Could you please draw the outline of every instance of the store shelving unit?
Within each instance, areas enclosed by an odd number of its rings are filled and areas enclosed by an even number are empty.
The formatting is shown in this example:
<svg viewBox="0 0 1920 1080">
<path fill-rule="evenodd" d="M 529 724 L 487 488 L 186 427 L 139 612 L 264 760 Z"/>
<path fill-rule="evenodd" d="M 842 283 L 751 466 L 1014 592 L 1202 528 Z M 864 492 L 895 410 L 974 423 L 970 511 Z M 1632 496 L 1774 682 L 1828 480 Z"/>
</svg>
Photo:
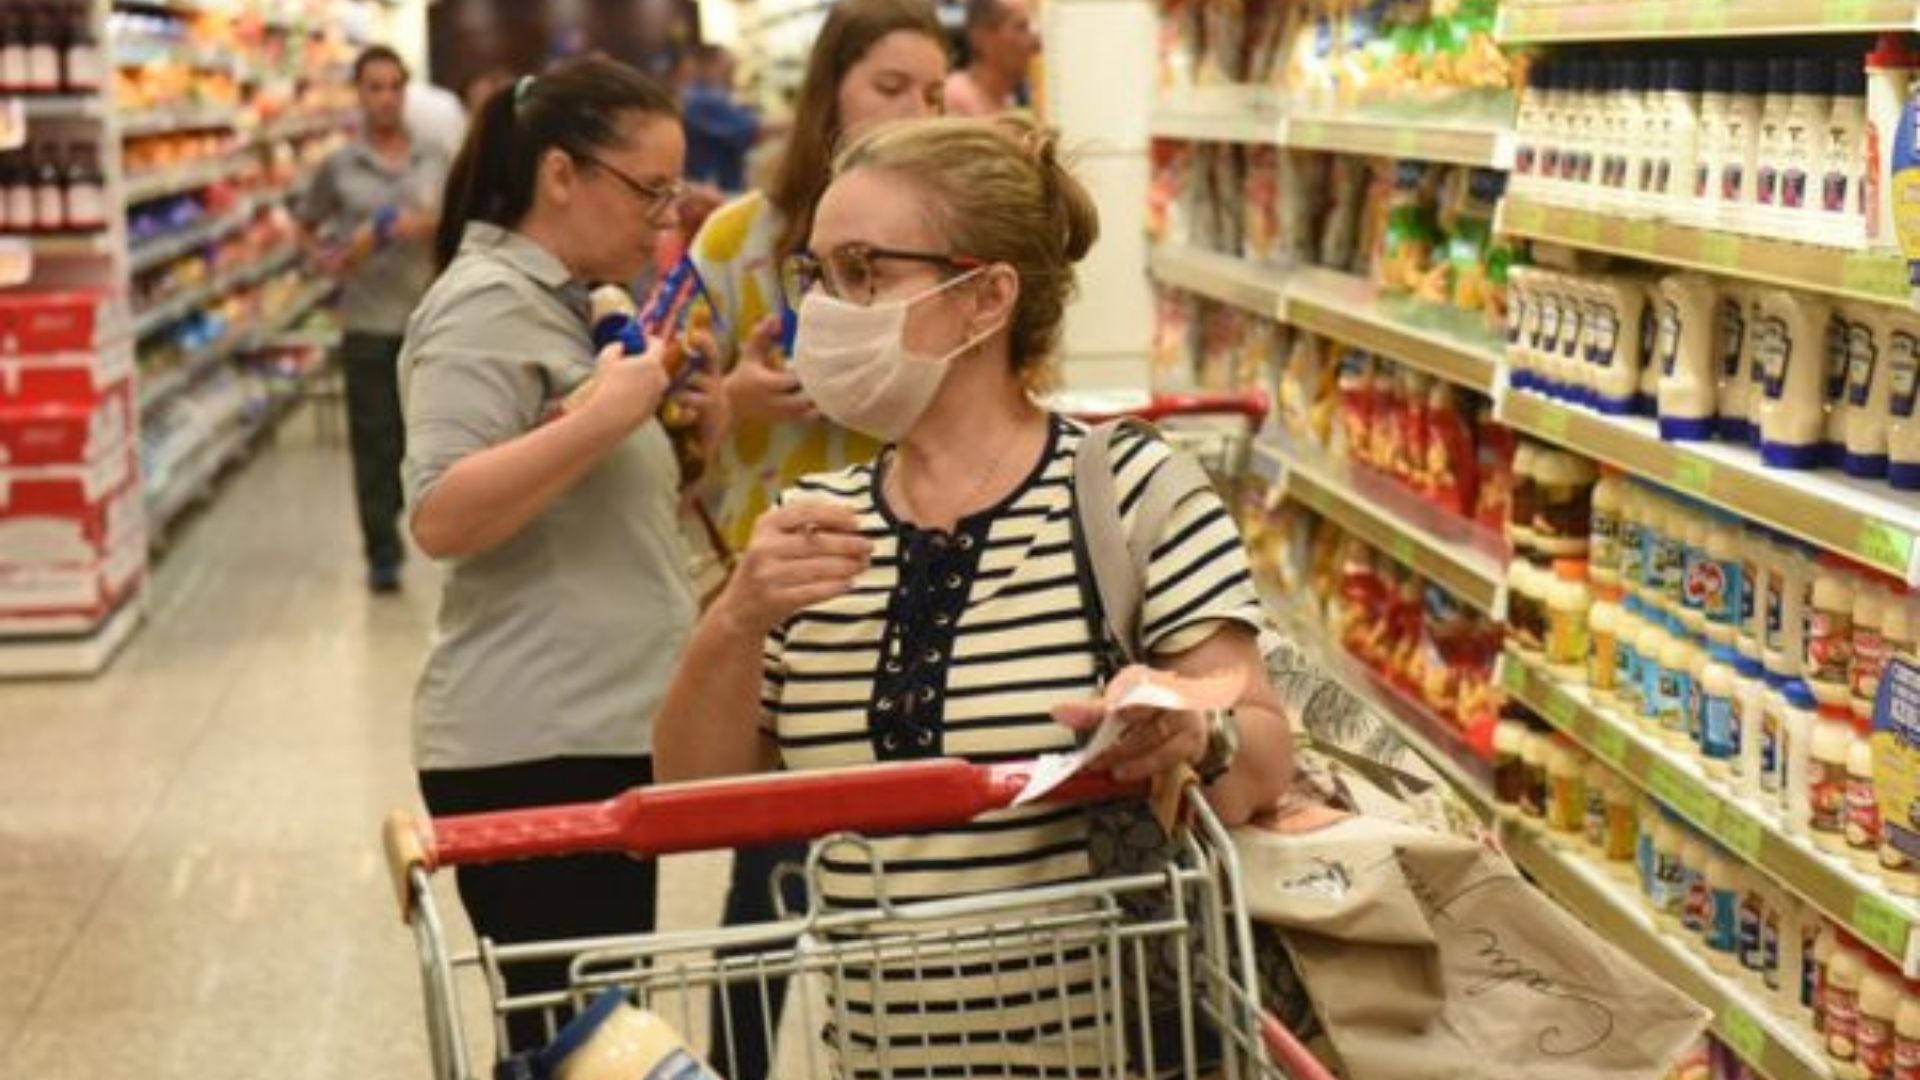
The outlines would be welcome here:
<svg viewBox="0 0 1920 1080">
<path fill-rule="evenodd" d="M 1497 33 L 1501 41 L 1508 44 L 1816 34 L 1856 34 L 1914 29 L 1917 7 L 1909 0 L 1636 0 L 1627 3 L 1604 0 L 1573 0 L 1553 3 L 1506 3 L 1501 8 Z"/>
<path fill-rule="evenodd" d="M 1149 130 L 1155 137 L 1185 140 L 1240 143 L 1349 154 L 1393 157 L 1503 169 L 1512 166 L 1511 125 L 1462 123 L 1453 118 L 1392 111 L 1311 112 L 1293 109 L 1268 87 L 1204 87 L 1160 99 L 1149 119 Z"/>
<path fill-rule="evenodd" d="M 1277 432 L 1268 432 L 1254 444 L 1252 471 L 1268 483 L 1268 490 L 1307 507 L 1497 621 L 1506 618 L 1506 555 L 1503 543 L 1483 530 L 1433 507 L 1389 479 L 1292 443 Z"/>
<path fill-rule="evenodd" d="M 1899 964 L 1912 976 L 1920 972 L 1920 903 L 1893 897 L 1880 879 L 1816 849 L 1785 831 L 1776 815 L 1735 794 L 1728 786 L 1707 776 L 1696 760 L 1596 705 L 1586 689 L 1559 680 L 1541 666 L 1510 652 L 1503 659 L 1502 684 L 1512 695 L 1668 807 L 1744 861 L 1764 871 Z"/>
<path fill-rule="evenodd" d="M 1830 472 L 1791 472 L 1763 467 L 1749 448 L 1710 443 L 1677 444 L 1660 441 L 1655 423 L 1648 419 L 1604 416 L 1526 392 L 1513 392 L 1497 401 L 1499 419 L 1512 428 L 1621 468 L 1638 477 L 1660 483 L 1913 582 L 1920 583 L 1920 502 L 1879 484 L 1855 480 Z"/>
<path fill-rule="evenodd" d="M 125 200 L 129 205 L 197 190 L 230 178 L 239 168 L 241 163 L 237 159 L 220 158 L 183 167 L 157 170 L 150 174 L 129 178 L 125 186 Z"/>
<path fill-rule="evenodd" d="M 227 213 L 177 232 L 164 235 L 133 246 L 128 254 L 132 272 L 139 273 L 181 257 L 218 240 L 245 226 L 258 209 L 249 199 Z"/>
<path fill-rule="evenodd" d="M 1376 285 L 1352 275 L 1314 267 L 1269 267 L 1242 258 L 1190 248 L 1162 245 L 1150 255 L 1150 273 L 1159 282 L 1225 303 L 1265 318 L 1282 322 L 1366 349 L 1490 397 L 1500 382 L 1501 352 L 1499 340 L 1476 315 L 1407 298 L 1383 295 Z"/>
<path fill-rule="evenodd" d="M 1905 261 L 1894 256 L 1714 230 L 1648 217 L 1633 217 L 1546 203 L 1526 196 L 1510 194 L 1501 203 L 1495 229 L 1507 235 L 1636 259 L 1671 267 L 1699 270 L 1730 277 L 1817 292 L 1865 302 L 1906 305 L 1910 297 Z"/>
</svg>

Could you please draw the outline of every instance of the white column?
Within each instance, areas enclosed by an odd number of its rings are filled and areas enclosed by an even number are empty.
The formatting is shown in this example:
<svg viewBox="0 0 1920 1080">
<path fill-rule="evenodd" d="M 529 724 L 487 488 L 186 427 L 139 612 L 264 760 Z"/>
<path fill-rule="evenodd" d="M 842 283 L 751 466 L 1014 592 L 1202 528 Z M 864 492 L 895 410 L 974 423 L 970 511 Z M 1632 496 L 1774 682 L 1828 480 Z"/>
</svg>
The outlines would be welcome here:
<svg viewBox="0 0 1920 1080">
<path fill-rule="evenodd" d="M 1156 21 L 1154 5 L 1148 0 L 1045 0 L 1044 14 L 1046 91 L 1052 122 L 1060 128 L 1066 149 L 1077 157 L 1076 172 L 1092 193 L 1100 212 L 1101 239 L 1080 269 L 1081 295 L 1067 313 L 1063 347 L 1065 383 L 1069 388 L 1146 387 L 1149 381 L 1149 351 L 1154 319 L 1152 294 L 1146 275 L 1145 212 L 1150 171 L 1147 117 L 1154 93 Z"/>
</svg>

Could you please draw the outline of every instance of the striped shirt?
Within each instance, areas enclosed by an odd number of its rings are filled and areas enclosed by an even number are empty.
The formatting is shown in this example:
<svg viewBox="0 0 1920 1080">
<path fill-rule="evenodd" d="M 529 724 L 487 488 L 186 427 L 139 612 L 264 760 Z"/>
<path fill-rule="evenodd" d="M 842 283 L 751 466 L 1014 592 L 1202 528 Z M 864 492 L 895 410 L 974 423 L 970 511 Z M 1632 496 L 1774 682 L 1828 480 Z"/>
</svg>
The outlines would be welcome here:
<svg viewBox="0 0 1920 1080">
<path fill-rule="evenodd" d="M 797 490 L 828 495 L 853 507 L 874 550 L 872 563 L 843 597 L 801 612 L 767 640 L 762 703 L 786 769 L 809 770 L 942 756 L 990 764 L 1072 749 L 1075 735 L 1051 720 L 1051 706 L 1096 694 L 1095 653 L 1074 565 L 1070 482 L 1084 427 L 1056 417 L 1046 452 L 1023 484 L 1000 504 L 961 520 L 951 534 L 924 530 L 898 518 L 880 495 L 887 460 L 802 479 Z M 1084 1031 L 1093 1021 L 1092 967 L 1086 956 L 1047 952 L 986 962 L 889 968 L 846 982 L 846 1030 L 835 1033 L 854 1047 L 871 1047 L 881 1037 L 872 1019 L 880 1003 L 891 1000 L 885 1037 L 888 1064 L 895 1077 L 958 1075 L 965 1064 L 974 1076 L 1065 1076 L 1095 1068 L 1091 1049 L 1063 1047 L 1062 1022 Z M 903 903 L 1078 881 L 1089 877 L 1086 811 L 1042 806 L 999 812 L 953 828 L 873 840 L 891 901 Z M 1178 505 L 1152 552 L 1141 619 L 1143 642 L 1157 655 L 1186 652 L 1232 621 L 1257 630 L 1264 624 L 1241 539 L 1220 499 L 1206 490 Z M 1171 454 L 1164 444 L 1125 432 L 1115 441 L 1114 462 L 1124 524 L 1131 528 L 1148 478 Z M 823 899 L 832 906 L 871 907 L 875 882 L 863 855 L 838 849 L 824 853 Z M 877 1073 L 875 1059 L 841 1063 L 848 1076 Z"/>
</svg>

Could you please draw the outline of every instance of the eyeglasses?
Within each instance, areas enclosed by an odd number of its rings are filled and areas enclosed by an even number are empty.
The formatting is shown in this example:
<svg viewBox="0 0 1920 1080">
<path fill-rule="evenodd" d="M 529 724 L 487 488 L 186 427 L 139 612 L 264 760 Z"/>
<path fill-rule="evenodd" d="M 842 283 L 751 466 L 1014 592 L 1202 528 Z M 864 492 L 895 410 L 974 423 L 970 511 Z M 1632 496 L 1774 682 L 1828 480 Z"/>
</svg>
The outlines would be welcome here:
<svg viewBox="0 0 1920 1080">
<path fill-rule="evenodd" d="M 969 256 L 887 249 L 861 243 L 851 243 L 835 249 L 823 257 L 801 251 L 787 257 L 781 265 L 781 285 L 788 303 L 795 304 L 815 286 L 823 287 L 830 297 L 866 306 L 873 302 L 876 289 L 875 262 L 900 261 L 937 266 L 950 277 L 986 266 L 983 260 Z"/>
<path fill-rule="evenodd" d="M 579 158 L 611 176 L 647 204 L 649 215 L 656 216 L 677 205 L 687 195 L 688 187 L 679 181 L 665 181 L 646 183 L 636 179 L 618 168 L 594 156 L 582 154 Z"/>
</svg>

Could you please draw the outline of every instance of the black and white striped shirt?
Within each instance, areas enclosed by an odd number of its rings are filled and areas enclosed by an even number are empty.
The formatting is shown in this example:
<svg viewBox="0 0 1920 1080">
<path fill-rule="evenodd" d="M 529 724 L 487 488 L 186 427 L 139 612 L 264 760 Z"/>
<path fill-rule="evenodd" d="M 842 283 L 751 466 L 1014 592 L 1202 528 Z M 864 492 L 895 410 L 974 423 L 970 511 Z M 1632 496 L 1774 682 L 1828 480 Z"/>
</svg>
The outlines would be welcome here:
<svg viewBox="0 0 1920 1080">
<path fill-rule="evenodd" d="M 1095 695 L 1095 655 L 1074 566 L 1070 480 L 1084 427 L 1056 417 L 1045 453 L 1025 482 L 1000 504 L 960 521 L 951 534 L 921 530 L 897 517 L 880 494 L 887 460 L 803 479 L 796 489 L 831 496 L 855 509 L 875 557 L 848 594 L 799 614 L 767 640 L 762 703 L 786 769 L 808 770 L 937 757 L 958 757 L 979 763 L 1019 760 L 1073 748 L 1075 735 L 1050 719 L 1053 705 Z M 1078 1031 L 1092 1022 L 1091 965 L 1082 957 L 1049 955 L 996 964 L 886 969 L 864 985 L 849 979 L 846 1035 L 854 1045 L 872 1045 L 877 999 L 894 1003 L 885 1039 L 894 1076 L 1000 1076 L 1070 1076 L 1059 1028 L 1068 1015 Z M 875 839 L 891 901 L 901 903 L 1077 881 L 1089 876 L 1086 812 L 1045 806 L 1005 811 L 941 830 Z M 1209 490 L 1187 498 L 1172 514 L 1152 552 L 1141 618 L 1143 644 L 1160 656 L 1198 646 L 1228 621 L 1259 629 L 1264 621 L 1239 534 L 1220 499 Z M 1148 478 L 1171 454 L 1164 444 L 1123 432 L 1113 454 L 1124 523 L 1130 530 Z M 822 888 L 830 905 L 865 907 L 874 900 L 874 879 L 864 859 L 829 851 Z M 843 1062 L 847 1075 L 874 1071 L 858 1062 Z M 1089 1072 L 1092 1054 L 1071 1054 Z"/>
</svg>

